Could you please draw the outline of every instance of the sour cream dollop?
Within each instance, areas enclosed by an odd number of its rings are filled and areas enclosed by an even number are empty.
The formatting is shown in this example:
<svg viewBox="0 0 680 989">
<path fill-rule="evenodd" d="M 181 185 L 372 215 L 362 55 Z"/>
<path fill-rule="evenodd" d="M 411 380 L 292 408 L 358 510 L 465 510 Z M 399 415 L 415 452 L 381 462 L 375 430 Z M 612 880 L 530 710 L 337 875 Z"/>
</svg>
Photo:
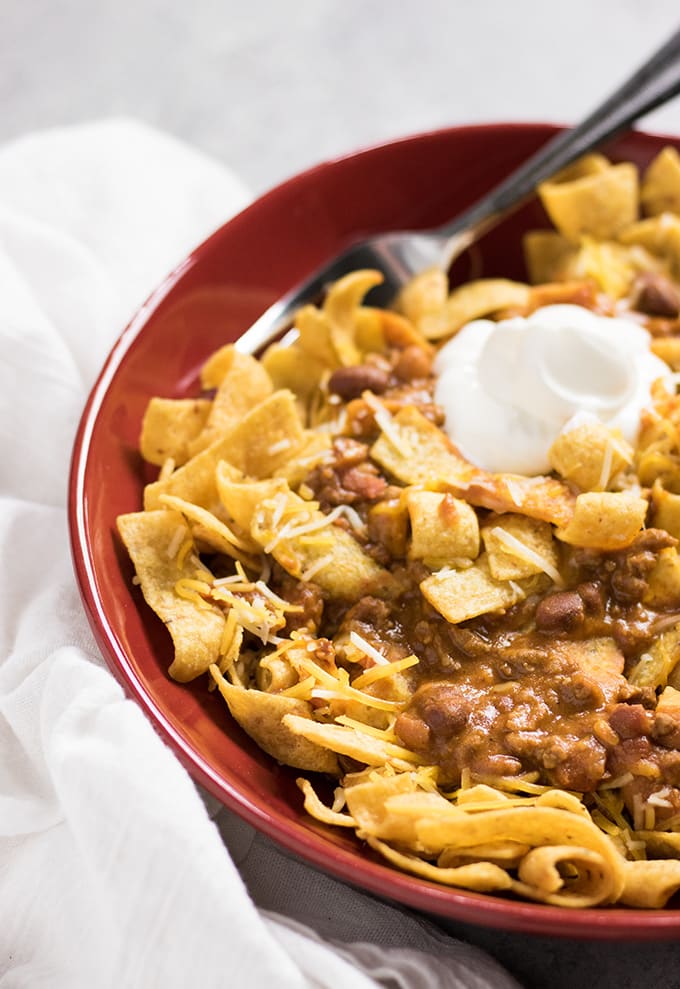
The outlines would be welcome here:
<svg viewBox="0 0 680 989">
<path fill-rule="evenodd" d="M 562 304 L 540 308 L 530 316 L 499 321 L 475 320 L 467 325 L 439 351 L 434 365 L 438 378 L 434 399 L 446 413 L 445 431 L 467 459 L 487 470 L 531 475 L 549 472 L 548 450 L 565 425 L 578 413 L 594 416 L 611 427 L 618 427 L 629 442 L 636 440 L 641 410 L 650 403 L 651 382 L 670 373 L 667 364 L 650 352 L 650 336 L 644 328 L 626 319 L 600 316 L 580 306 Z"/>
</svg>

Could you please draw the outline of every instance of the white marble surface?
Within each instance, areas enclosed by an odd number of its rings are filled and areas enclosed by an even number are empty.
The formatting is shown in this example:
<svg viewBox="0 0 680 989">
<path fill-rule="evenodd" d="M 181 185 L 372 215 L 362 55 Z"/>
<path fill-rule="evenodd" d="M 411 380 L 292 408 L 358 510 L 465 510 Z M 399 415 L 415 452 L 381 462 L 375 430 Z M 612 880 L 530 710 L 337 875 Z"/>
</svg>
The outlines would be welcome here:
<svg viewBox="0 0 680 989">
<path fill-rule="evenodd" d="M 232 167 L 256 194 L 305 167 L 365 145 L 446 124 L 516 119 L 573 122 L 595 104 L 680 23 L 678 0 L 418 0 L 193 0 L 189 3 L 164 0 L 4 0 L 0 6 L 0 141 L 46 127 L 116 115 L 134 116 L 192 143 Z M 680 945 L 579 944 L 451 925 L 457 933 L 491 950 L 529 989 L 570 989 L 590 982 L 603 989 L 680 988 Z M 680 135 L 679 98 L 644 121 L 647 128 Z M 282 910 L 286 904 L 269 902 L 262 905 Z"/>
</svg>

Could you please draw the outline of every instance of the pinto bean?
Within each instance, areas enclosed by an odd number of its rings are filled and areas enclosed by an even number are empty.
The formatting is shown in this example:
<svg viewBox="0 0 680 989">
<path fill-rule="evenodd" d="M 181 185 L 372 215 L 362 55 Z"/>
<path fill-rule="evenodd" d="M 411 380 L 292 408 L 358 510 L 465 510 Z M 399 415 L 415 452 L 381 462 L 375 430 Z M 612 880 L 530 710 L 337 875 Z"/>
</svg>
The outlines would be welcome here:
<svg viewBox="0 0 680 989">
<path fill-rule="evenodd" d="M 536 610 L 536 626 L 542 631 L 571 631 L 578 627 L 584 621 L 585 613 L 583 598 L 576 591 L 561 591 L 549 595 L 540 602 Z"/>
<path fill-rule="evenodd" d="M 639 704 L 618 704 L 613 710 L 609 718 L 610 725 L 622 739 L 630 739 L 649 734 L 652 727 L 652 715 Z"/>
<path fill-rule="evenodd" d="M 414 706 L 423 721 L 437 734 L 448 736 L 458 733 L 466 725 L 470 710 L 470 704 L 454 685 L 434 682 L 422 686 L 416 693 L 414 700 Z"/>
<path fill-rule="evenodd" d="M 421 751 L 427 748 L 430 741 L 431 729 L 423 720 L 412 713 L 405 711 L 398 716 L 394 726 L 394 730 L 397 736 L 407 748 L 417 751 Z"/>
<path fill-rule="evenodd" d="M 432 370 L 432 360 L 429 354 L 421 346 L 411 345 L 401 351 L 394 365 L 394 373 L 401 381 L 409 381 L 428 377 Z"/>
<path fill-rule="evenodd" d="M 382 394 L 389 385 L 389 374 L 381 368 L 366 364 L 339 368 L 332 373 L 328 382 L 328 390 L 346 400 L 359 398 L 365 390 L 369 390 L 376 394 Z"/>
<path fill-rule="evenodd" d="M 680 314 L 680 293 L 674 284 L 667 278 L 661 274 L 650 272 L 645 272 L 636 280 L 634 302 L 635 308 L 648 315 L 675 318 Z"/>
<path fill-rule="evenodd" d="M 585 611 L 587 615 L 601 616 L 604 614 L 605 606 L 605 600 L 604 589 L 601 583 L 594 581 L 590 581 L 579 584 L 576 590 L 583 601 Z"/>
</svg>

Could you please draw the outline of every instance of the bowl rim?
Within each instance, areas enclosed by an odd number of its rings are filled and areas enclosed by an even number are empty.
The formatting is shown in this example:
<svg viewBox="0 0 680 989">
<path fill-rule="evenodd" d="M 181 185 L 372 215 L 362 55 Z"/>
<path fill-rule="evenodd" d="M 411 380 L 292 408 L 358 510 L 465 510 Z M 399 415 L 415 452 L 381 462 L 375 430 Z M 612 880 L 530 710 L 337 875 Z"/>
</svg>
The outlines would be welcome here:
<svg viewBox="0 0 680 989">
<path fill-rule="evenodd" d="M 126 355 L 151 318 L 178 283 L 208 253 L 237 219 L 269 202 L 298 184 L 313 181 L 316 174 L 362 157 L 441 136 L 483 131 L 502 137 L 520 131 L 548 137 L 563 129 L 563 125 L 546 122 L 500 121 L 430 129 L 359 148 L 315 164 L 275 185 L 217 228 L 172 269 L 135 312 L 111 348 L 88 396 L 75 433 L 68 478 L 68 520 L 72 563 L 85 612 L 106 664 L 122 685 L 127 695 L 135 700 L 192 778 L 238 816 L 292 853 L 334 877 L 387 900 L 443 918 L 526 934 L 595 940 L 671 940 L 680 933 L 680 909 L 653 911 L 617 907 L 573 909 L 513 900 L 447 887 L 400 871 L 391 866 L 367 859 L 361 860 L 361 879 L 353 880 L 358 854 L 317 837 L 302 843 L 299 828 L 291 821 L 272 813 L 249 798 L 210 766 L 163 714 L 147 685 L 131 664 L 96 591 L 95 567 L 85 514 L 86 489 L 85 478 L 95 426 L 104 401 Z M 631 134 L 676 145 L 678 137 L 636 129 Z"/>
</svg>

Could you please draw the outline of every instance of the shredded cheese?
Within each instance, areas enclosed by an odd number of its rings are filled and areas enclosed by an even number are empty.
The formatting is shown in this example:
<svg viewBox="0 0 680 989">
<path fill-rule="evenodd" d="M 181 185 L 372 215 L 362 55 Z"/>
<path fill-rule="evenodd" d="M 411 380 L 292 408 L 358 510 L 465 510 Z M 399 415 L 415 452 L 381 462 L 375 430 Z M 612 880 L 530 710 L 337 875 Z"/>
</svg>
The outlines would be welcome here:
<svg viewBox="0 0 680 989">
<path fill-rule="evenodd" d="M 379 651 L 357 632 L 352 629 L 349 636 L 350 642 L 368 657 L 371 658 L 376 665 L 388 665 L 388 661 Z"/>
<path fill-rule="evenodd" d="M 268 449 L 268 454 L 272 456 L 285 451 L 291 447 L 291 440 L 285 437 L 280 440 L 272 444 Z"/>
<path fill-rule="evenodd" d="M 491 531 L 491 535 L 495 536 L 509 554 L 520 558 L 535 565 L 548 575 L 558 587 L 563 587 L 564 583 L 560 574 L 552 562 L 543 557 L 530 547 L 501 527 L 496 525 Z"/>
<path fill-rule="evenodd" d="M 647 804 L 652 807 L 671 808 L 673 807 L 673 803 L 664 796 L 663 790 L 650 795 L 647 800 Z"/>
<path fill-rule="evenodd" d="M 522 491 L 518 484 L 509 477 L 505 476 L 504 480 L 507 492 L 514 504 L 518 507 L 522 507 L 523 497 Z"/>
<path fill-rule="evenodd" d="M 158 475 L 157 481 L 161 482 L 167 480 L 174 471 L 175 469 L 175 459 L 171 457 L 167 457 L 164 461 Z"/>
<path fill-rule="evenodd" d="M 166 551 L 168 559 L 171 560 L 175 559 L 186 535 L 188 530 L 186 526 L 180 523 L 174 532 L 171 538 Z"/>
<path fill-rule="evenodd" d="M 293 612 L 298 613 L 303 611 L 303 605 L 294 605 L 282 598 L 270 589 L 267 584 L 260 580 L 258 580 L 255 585 L 256 589 L 273 603 L 277 609 L 286 612 Z"/>
<path fill-rule="evenodd" d="M 605 491 L 610 479 L 613 460 L 614 447 L 611 438 L 608 438 L 603 459 L 601 471 L 597 486 L 599 490 Z"/>
<path fill-rule="evenodd" d="M 303 582 L 308 582 L 319 572 L 328 565 L 333 562 L 333 553 L 328 554 L 319 558 L 318 558 L 307 567 L 300 575 L 299 579 Z"/>
<path fill-rule="evenodd" d="M 397 451 L 405 458 L 413 456 L 413 451 L 408 443 L 400 434 L 394 425 L 393 418 L 387 409 L 379 399 L 369 391 L 364 391 L 362 397 L 366 404 L 372 410 L 375 421 L 387 439 Z"/>
<path fill-rule="evenodd" d="M 344 515 L 354 530 L 361 533 L 366 533 L 366 526 L 355 509 L 348 505 L 341 505 L 340 508 L 341 514 Z"/>
<path fill-rule="evenodd" d="M 417 665 L 419 661 L 417 656 L 412 654 L 402 659 L 380 666 L 375 666 L 363 673 L 352 682 L 352 686 L 357 689 L 361 689 L 381 679 L 388 678 L 396 673 Z"/>
<path fill-rule="evenodd" d="M 285 623 L 285 619 L 280 610 L 273 612 L 267 605 L 267 600 L 257 593 L 251 602 L 237 595 L 229 588 L 223 586 L 218 588 L 212 587 L 212 598 L 229 604 L 235 613 L 237 622 L 246 630 L 257 636 L 264 644 L 281 642 L 273 636 L 273 632 L 281 628 Z"/>
<path fill-rule="evenodd" d="M 385 700 L 363 692 L 356 688 L 345 684 L 331 674 L 327 672 L 310 659 L 295 656 L 294 665 L 309 674 L 313 675 L 321 687 L 334 692 L 338 699 L 351 700 L 357 701 L 366 706 L 385 711 L 400 711 L 403 707 L 403 703 Z"/>
<path fill-rule="evenodd" d="M 198 607 L 202 609 L 210 609 L 211 605 L 200 595 L 203 593 L 209 593 L 210 589 L 210 585 L 190 578 L 182 578 L 175 583 L 174 588 L 176 595 L 184 599 L 191 601 Z"/>
<path fill-rule="evenodd" d="M 312 697 L 315 681 L 314 676 L 308 676 L 297 683 L 281 691 L 279 695 L 291 697 L 298 699 L 308 700 Z"/>
<path fill-rule="evenodd" d="M 627 772 L 619 776 L 604 782 L 599 785 L 599 789 L 602 790 L 617 789 L 633 781 L 634 778 L 632 773 Z"/>
<path fill-rule="evenodd" d="M 336 723 L 358 730 L 377 738 L 393 743 L 397 743 L 397 737 L 392 729 L 381 729 L 364 723 L 345 715 L 341 715 L 335 718 Z"/>
</svg>

